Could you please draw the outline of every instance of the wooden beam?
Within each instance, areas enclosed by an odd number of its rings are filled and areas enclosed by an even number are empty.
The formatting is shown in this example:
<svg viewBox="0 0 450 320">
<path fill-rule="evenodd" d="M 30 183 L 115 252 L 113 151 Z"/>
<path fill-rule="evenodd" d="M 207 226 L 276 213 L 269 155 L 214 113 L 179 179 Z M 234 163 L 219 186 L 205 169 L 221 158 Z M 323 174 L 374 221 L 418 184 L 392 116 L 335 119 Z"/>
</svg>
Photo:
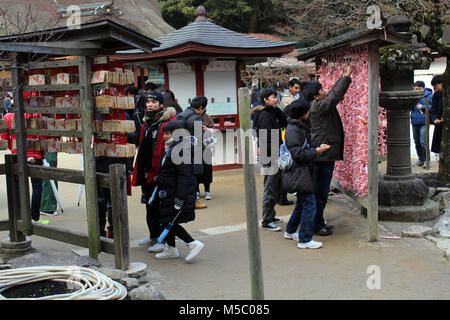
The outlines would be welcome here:
<svg viewBox="0 0 450 320">
<path fill-rule="evenodd" d="M 101 43 L 99 42 L 87 41 L 44 41 L 42 42 L 33 42 L 32 44 L 36 46 L 43 47 L 68 48 L 66 49 L 101 49 Z"/>
<path fill-rule="evenodd" d="M 42 46 L 38 45 L 38 42 L 30 43 L 6 42 L 0 42 L 0 51 L 20 52 L 25 53 L 43 54 L 56 55 L 63 55 L 67 56 L 74 55 L 78 56 L 85 55 L 95 56 L 101 53 L 100 49 L 89 49 L 67 48 L 61 48 L 50 46 Z"/>
<path fill-rule="evenodd" d="M 24 222 L 25 229 L 24 230 L 25 235 L 31 235 L 32 233 L 30 206 L 27 160 L 26 145 L 25 122 L 24 115 L 23 92 L 23 78 L 19 69 L 20 61 L 21 56 L 17 54 L 12 64 L 12 70 L 13 90 L 16 112 L 14 113 L 15 118 L 17 153 L 18 159 L 17 161 L 18 165 L 20 208 L 21 218 Z"/>
<path fill-rule="evenodd" d="M 78 246 L 87 248 L 89 247 L 89 243 L 87 234 L 71 230 L 56 226 L 44 225 L 33 222 L 32 225 L 34 234 L 39 236 L 58 241 Z M 102 251 L 107 253 L 114 254 L 113 240 L 101 237 L 100 238 L 100 243 Z M 22 221 L 19 221 L 19 229 L 23 229 Z M 1 221 L 0 226 L 1 228 Z"/>
<path fill-rule="evenodd" d="M 368 232 L 368 240 L 371 242 L 377 241 L 378 235 L 378 144 L 379 122 L 379 47 L 377 43 L 370 43 L 368 49 L 368 72 L 369 76 L 368 83 L 368 101 L 369 105 L 368 126 L 368 194 L 367 199 L 368 203 L 367 210 Z"/>
<path fill-rule="evenodd" d="M 29 176 L 39 178 L 45 180 L 51 180 L 64 182 L 78 184 L 84 184 L 84 172 L 80 170 L 66 169 L 57 168 L 40 166 L 28 165 Z M 97 184 L 105 188 L 109 188 L 110 186 L 109 174 L 96 172 Z M 18 170 L 18 166 L 14 164 L 13 169 L 13 173 L 17 174 Z"/>
<path fill-rule="evenodd" d="M 84 172 L 85 182 L 85 189 L 86 209 L 88 221 L 89 252 L 90 258 L 98 259 L 98 254 L 100 251 L 100 235 L 97 196 L 96 167 L 93 146 L 94 133 L 93 110 L 94 103 L 93 101 L 91 83 L 91 58 L 83 56 L 79 58 L 79 68 L 81 89 L 80 96 L 82 112 L 83 138 Z"/>
<path fill-rule="evenodd" d="M 345 189 L 340 185 L 339 181 L 333 178 L 331 183 L 331 187 L 334 188 L 338 189 L 341 192 L 349 197 L 355 201 L 360 205 L 365 208 L 369 207 L 368 206 L 368 202 L 366 198 L 361 198 L 357 196 L 352 192 Z"/>
<path fill-rule="evenodd" d="M 110 185 L 112 213 L 114 241 L 115 263 L 116 269 L 127 270 L 130 264 L 129 241 L 128 207 L 127 206 L 127 183 L 126 168 L 124 164 L 114 164 L 109 166 L 110 178 Z"/>
<path fill-rule="evenodd" d="M 61 131 L 55 130 L 33 129 L 25 129 L 26 134 L 29 135 L 39 135 L 43 136 L 62 137 L 75 137 L 82 138 L 83 136 L 83 132 L 79 131 Z M 111 132 L 93 132 L 95 138 L 104 139 L 110 139 L 112 134 Z M 18 132 L 17 129 L 11 129 L 10 132 L 14 134 L 14 133 Z"/>
<path fill-rule="evenodd" d="M 31 62 L 23 64 L 22 67 L 26 68 L 27 69 L 39 69 L 58 68 L 63 67 L 78 66 L 78 60 L 76 59 L 71 59 L 67 60 L 53 60 L 38 62 Z M 93 59 L 93 64 L 105 64 L 109 63 L 109 57 L 105 56 L 106 57 L 97 57 Z"/>
<path fill-rule="evenodd" d="M 80 90 L 80 84 L 57 84 L 55 85 L 24 85 L 23 88 L 24 91 L 41 91 L 39 92 L 46 91 L 63 91 L 76 90 Z"/>
</svg>

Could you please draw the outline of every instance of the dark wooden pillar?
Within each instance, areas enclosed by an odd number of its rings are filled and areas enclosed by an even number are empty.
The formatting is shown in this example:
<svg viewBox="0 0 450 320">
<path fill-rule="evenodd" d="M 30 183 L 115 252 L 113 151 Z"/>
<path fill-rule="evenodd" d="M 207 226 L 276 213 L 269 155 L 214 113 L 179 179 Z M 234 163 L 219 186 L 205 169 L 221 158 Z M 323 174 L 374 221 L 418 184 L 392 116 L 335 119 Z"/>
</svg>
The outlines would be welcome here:
<svg viewBox="0 0 450 320">
<path fill-rule="evenodd" d="M 13 165 L 17 163 L 17 155 L 5 155 L 6 178 L 7 190 L 8 209 L 9 217 L 9 234 L 11 242 L 21 242 L 27 240 L 23 233 L 19 231 L 18 221 L 20 217 L 19 192 L 20 194 L 19 187 L 17 176 L 13 174 Z"/>
<path fill-rule="evenodd" d="M 113 224 L 114 244 L 115 263 L 116 269 L 127 270 L 130 264 L 129 243 L 128 211 L 127 204 L 127 183 L 126 168 L 124 164 L 114 164 L 109 166 L 111 200 Z"/>
<path fill-rule="evenodd" d="M 17 54 L 12 64 L 12 70 L 13 90 L 15 106 L 15 124 L 16 140 L 18 171 L 19 188 L 20 208 L 20 213 L 23 226 L 23 232 L 27 235 L 32 235 L 32 229 L 30 207 L 30 202 L 28 176 L 29 177 L 27 164 L 26 143 L 25 121 L 24 117 L 23 92 L 24 79 L 23 79 L 19 65 L 24 62 L 23 57 L 19 54 Z"/>
<path fill-rule="evenodd" d="M 202 62 L 195 62 L 194 65 L 195 74 L 196 84 L 196 95 L 199 96 L 204 96 L 205 92 L 204 87 L 204 74 Z"/>
</svg>

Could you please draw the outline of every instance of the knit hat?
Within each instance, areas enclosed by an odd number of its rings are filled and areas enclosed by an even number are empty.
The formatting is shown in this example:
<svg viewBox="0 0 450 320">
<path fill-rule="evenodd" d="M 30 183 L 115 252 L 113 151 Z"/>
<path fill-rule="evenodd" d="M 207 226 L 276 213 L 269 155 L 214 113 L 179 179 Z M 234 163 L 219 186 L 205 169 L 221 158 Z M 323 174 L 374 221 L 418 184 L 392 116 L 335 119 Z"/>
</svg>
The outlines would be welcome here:
<svg viewBox="0 0 450 320">
<path fill-rule="evenodd" d="M 301 117 L 306 114 L 309 110 L 310 106 L 309 102 L 303 99 L 298 99 L 293 102 L 289 105 L 290 113 L 291 118 L 296 119 L 300 118 Z"/>
<path fill-rule="evenodd" d="M 160 92 L 154 91 L 151 92 L 146 94 L 147 99 L 151 98 L 156 100 L 160 102 L 160 104 L 164 104 L 164 99 L 163 95 Z"/>
</svg>

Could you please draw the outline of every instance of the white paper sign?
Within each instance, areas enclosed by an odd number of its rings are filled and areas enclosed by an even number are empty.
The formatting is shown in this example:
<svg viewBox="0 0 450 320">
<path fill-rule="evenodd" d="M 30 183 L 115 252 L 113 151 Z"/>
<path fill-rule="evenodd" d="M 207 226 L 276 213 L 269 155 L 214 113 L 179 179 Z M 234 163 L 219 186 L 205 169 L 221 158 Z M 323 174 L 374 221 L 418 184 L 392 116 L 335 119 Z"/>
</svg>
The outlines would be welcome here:
<svg viewBox="0 0 450 320">
<path fill-rule="evenodd" d="M 235 71 L 236 65 L 236 61 L 213 61 L 208 64 L 206 68 L 206 71 L 215 72 L 224 71 L 228 72 L 232 72 Z"/>
</svg>

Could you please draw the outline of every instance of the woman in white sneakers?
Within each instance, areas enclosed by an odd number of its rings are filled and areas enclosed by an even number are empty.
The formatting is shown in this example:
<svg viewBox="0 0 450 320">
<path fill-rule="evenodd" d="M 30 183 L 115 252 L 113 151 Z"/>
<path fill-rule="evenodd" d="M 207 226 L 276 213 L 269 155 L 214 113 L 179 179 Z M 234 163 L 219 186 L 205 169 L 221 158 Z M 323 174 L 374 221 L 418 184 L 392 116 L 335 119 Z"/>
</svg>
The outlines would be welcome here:
<svg viewBox="0 0 450 320">
<path fill-rule="evenodd" d="M 312 165 L 312 160 L 330 148 L 326 143 L 316 147 L 311 145 L 310 130 L 306 123 L 309 116 L 309 103 L 305 100 L 301 99 L 293 102 L 290 106 L 290 116 L 286 130 L 285 139 L 285 144 L 291 155 L 293 162 L 292 167 L 288 170 L 282 172 L 282 188 L 290 192 L 296 192 L 297 199 L 296 204 L 286 228 L 284 236 L 287 239 L 298 240 L 298 248 L 304 249 L 305 248 L 316 249 L 322 247 L 323 243 L 312 240 L 314 229 L 314 220 L 316 212 L 316 202 L 314 194 L 312 175 L 313 170 Z M 298 235 L 297 230 L 300 224 Z"/>
<path fill-rule="evenodd" d="M 175 141 L 172 138 L 172 132 L 183 127 L 181 122 L 177 120 L 172 120 L 167 123 L 163 129 L 166 151 L 161 161 L 158 182 L 157 194 L 159 202 L 158 208 L 160 224 L 164 227 L 173 222 L 173 226 L 165 238 L 166 243 L 162 252 L 156 254 L 155 257 L 159 259 L 172 258 L 178 258 L 179 256 L 175 241 L 175 235 L 186 243 L 190 251 L 184 261 L 189 262 L 201 251 L 204 246 L 202 242 L 193 239 L 185 229 L 179 224 L 189 222 L 195 220 L 196 184 L 196 180 L 193 174 L 193 165 L 189 163 L 184 163 L 176 164 L 171 160 L 177 157 L 183 158 L 182 154 L 183 150 L 190 149 L 195 139 L 188 135 Z"/>
</svg>

